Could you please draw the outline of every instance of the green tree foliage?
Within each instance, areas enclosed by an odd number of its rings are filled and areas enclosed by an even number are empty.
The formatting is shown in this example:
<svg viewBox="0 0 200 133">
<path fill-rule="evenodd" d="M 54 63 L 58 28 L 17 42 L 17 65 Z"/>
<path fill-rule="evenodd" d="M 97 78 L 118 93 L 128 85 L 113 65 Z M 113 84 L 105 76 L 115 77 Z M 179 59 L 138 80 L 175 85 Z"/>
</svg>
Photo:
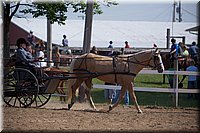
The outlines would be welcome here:
<svg viewBox="0 0 200 133">
<path fill-rule="evenodd" d="M 73 12 L 75 13 L 79 12 L 80 13 L 86 13 L 86 0 L 74 0 L 72 1 L 66 0 L 51 2 L 49 0 L 48 4 L 47 2 L 40 1 L 30 2 L 25 3 L 20 0 L 16 1 L 11 1 L 13 0 L 8 1 L 2 0 L 4 1 L 1 1 L 2 6 L 3 26 L 3 32 L 4 54 L 4 58 L 9 58 L 10 54 L 9 37 L 9 31 L 10 23 L 13 17 L 13 16 L 20 17 L 25 17 L 27 13 L 28 14 L 32 14 L 33 18 L 38 18 L 36 17 L 44 16 L 48 18 L 51 22 L 52 23 L 58 22 L 58 24 L 65 24 L 65 19 L 66 21 L 67 17 L 66 13 L 68 12 L 68 8 L 73 8 Z M 93 10 L 94 14 L 102 14 L 103 12 L 101 9 L 101 5 L 107 6 L 109 7 L 112 5 L 117 5 L 116 1 L 110 0 L 105 0 L 101 2 L 97 0 L 95 0 L 94 3 L 94 8 Z M 19 13 L 23 15 L 20 16 Z"/>
<path fill-rule="evenodd" d="M 46 16 L 52 23 L 57 22 L 59 23 L 57 24 L 66 24 L 63 22 L 67 19 L 66 12 L 68 12 L 68 8 L 73 8 L 73 12 L 75 13 L 79 12 L 80 13 L 86 13 L 86 1 L 84 0 L 78 0 L 74 1 L 62 1 L 46 3 L 47 2 L 33 2 L 31 7 L 30 8 L 21 10 L 20 13 L 24 13 L 25 14 L 29 13 L 33 15 L 34 18 L 41 16 Z M 94 7 L 93 5 L 94 11 L 93 9 L 93 14 L 102 14 L 103 12 L 101 8 L 101 3 L 97 1 L 94 1 Z M 117 5 L 117 3 L 113 1 L 105 0 L 104 3 L 106 3 L 105 6 Z"/>
</svg>

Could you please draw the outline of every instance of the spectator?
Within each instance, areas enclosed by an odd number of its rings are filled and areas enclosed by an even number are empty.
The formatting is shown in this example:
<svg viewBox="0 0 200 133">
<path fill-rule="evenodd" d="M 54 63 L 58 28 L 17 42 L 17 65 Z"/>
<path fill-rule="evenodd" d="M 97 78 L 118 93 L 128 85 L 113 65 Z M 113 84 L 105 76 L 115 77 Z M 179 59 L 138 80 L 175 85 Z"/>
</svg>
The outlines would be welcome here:
<svg viewBox="0 0 200 133">
<path fill-rule="evenodd" d="M 30 56 L 31 59 L 33 57 L 33 53 L 32 44 L 31 46 L 30 42 L 26 42 L 26 46 L 25 50 L 27 51 L 27 55 Z"/>
<path fill-rule="evenodd" d="M 195 64 L 198 63 L 199 55 L 199 49 L 196 44 L 196 42 L 192 42 L 192 45 L 189 49 L 189 53 L 191 57 L 195 62 Z"/>
<path fill-rule="evenodd" d="M 176 58 L 177 60 L 178 56 L 182 56 L 182 50 L 180 45 L 176 43 L 176 41 L 173 37 L 171 40 L 172 43 L 170 52 L 171 56 L 170 60 L 171 60 L 172 63 Z"/>
<path fill-rule="evenodd" d="M 128 90 L 126 90 L 124 98 L 124 103 L 127 107 L 129 104 L 129 94 Z M 116 93 L 114 98 L 112 102 L 114 104 L 118 99 L 121 92 L 121 90 L 116 90 Z"/>
<path fill-rule="evenodd" d="M 63 35 L 62 43 L 63 47 L 67 47 L 68 49 L 68 40 L 66 36 L 67 35 Z"/>
<path fill-rule="evenodd" d="M 173 89 L 173 81 L 174 75 L 168 74 L 167 77 L 168 77 L 168 81 L 171 89 L 172 87 Z M 170 67 L 168 70 L 170 71 L 174 71 L 175 69 L 174 68 L 174 64 L 175 63 L 171 62 Z"/>
<path fill-rule="evenodd" d="M 92 53 L 97 54 L 97 48 L 94 46 L 93 45 L 91 52 Z"/>
<path fill-rule="evenodd" d="M 153 45 L 153 49 L 159 48 L 156 46 L 158 45 L 154 43 Z"/>
<path fill-rule="evenodd" d="M 28 42 L 30 42 L 34 47 L 35 45 L 34 40 L 35 42 L 35 36 L 33 35 L 33 31 L 30 30 L 29 34 L 27 38 Z"/>
<path fill-rule="evenodd" d="M 44 45 L 35 44 L 37 45 L 35 46 L 36 52 L 36 57 L 38 58 L 38 62 L 36 62 L 36 66 L 39 67 L 45 67 L 46 66 L 46 62 L 44 62 L 44 60 L 45 56 L 43 51 L 44 49 Z"/>
<path fill-rule="evenodd" d="M 114 48 L 113 43 L 113 41 L 110 41 L 109 44 L 108 48 L 111 48 L 111 50 L 105 53 L 107 54 L 104 55 L 108 56 L 112 56 L 113 54 L 113 50 L 112 49 Z"/>
<path fill-rule="evenodd" d="M 112 104 L 112 100 L 114 99 L 116 91 L 115 93 L 115 89 L 104 89 L 104 95 L 105 99 L 107 99 L 109 104 Z M 107 56 L 112 56 L 113 54 L 112 50 L 111 53 L 109 50 L 109 52 L 104 55 Z M 105 85 L 115 85 L 117 84 L 113 84 L 111 83 L 105 82 Z M 108 48 L 110 47 L 111 48 L 112 47 L 113 48 L 112 44 L 114 43 L 111 41 L 109 42 L 110 44 Z"/>
<path fill-rule="evenodd" d="M 109 41 L 109 45 L 108 48 L 113 48 L 113 42 L 111 41 Z"/>
<path fill-rule="evenodd" d="M 193 75 L 188 75 L 188 89 L 192 89 L 197 88 L 197 76 Z M 190 60 L 189 61 L 189 65 L 186 69 L 186 71 L 191 71 L 198 72 L 198 69 L 195 65 L 195 63 L 193 59 L 192 59 Z M 188 98 L 192 98 L 194 96 L 192 94 L 188 94 Z M 196 95 L 195 98 L 198 98 L 196 96 L 198 95 Z"/>
<path fill-rule="evenodd" d="M 130 48 L 130 46 L 128 42 L 129 41 L 125 41 L 125 48 Z"/>
<path fill-rule="evenodd" d="M 183 57 L 184 57 L 188 58 L 189 56 L 189 51 L 188 51 L 186 46 L 184 44 L 182 48 L 183 50 Z"/>
<path fill-rule="evenodd" d="M 109 100 L 108 101 L 108 104 L 112 104 L 113 102 L 114 96 L 115 98 L 115 92 L 116 94 L 115 89 L 104 89 L 104 95 L 105 99 Z M 105 85 L 116 85 L 114 84 L 110 84 L 112 83 L 105 82 Z"/>
</svg>

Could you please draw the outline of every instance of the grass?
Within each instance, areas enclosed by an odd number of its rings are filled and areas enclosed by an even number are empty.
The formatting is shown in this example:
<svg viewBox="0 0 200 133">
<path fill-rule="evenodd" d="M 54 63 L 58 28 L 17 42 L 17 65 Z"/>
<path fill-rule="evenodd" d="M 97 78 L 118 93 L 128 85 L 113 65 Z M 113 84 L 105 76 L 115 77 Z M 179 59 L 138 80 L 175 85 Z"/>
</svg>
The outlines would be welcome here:
<svg viewBox="0 0 200 133">
<path fill-rule="evenodd" d="M 173 95 L 174 94 L 168 93 L 149 92 L 135 92 L 139 103 L 139 105 L 150 106 L 157 106 L 174 107 L 174 103 L 172 99 Z M 135 80 L 134 86 L 137 87 L 147 87 L 164 88 L 168 88 L 169 86 L 167 79 L 167 77 L 166 76 L 165 83 L 163 83 L 163 76 L 161 75 L 150 75 L 146 74 L 144 75 L 138 75 Z M 199 105 L 199 101 L 196 99 L 189 99 L 187 98 L 187 94 L 183 94 L 179 93 L 179 107 L 200 107 Z M 107 101 L 104 97 L 104 90 L 100 89 L 93 89 L 92 92 L 92 96 L 95 103 L 106 103 Z M 102 84 L 105 83 L 96 79 L 93 79 L 93 84 Z M 187 88 L 187 78 L 186 78 L 183 83 L 183 88 Z M 182 79 L 182 76 L 180 76 L 179 79 Z M 131 100 L 130 102 L 132 104 L 133 104 Z"/>
</svg>

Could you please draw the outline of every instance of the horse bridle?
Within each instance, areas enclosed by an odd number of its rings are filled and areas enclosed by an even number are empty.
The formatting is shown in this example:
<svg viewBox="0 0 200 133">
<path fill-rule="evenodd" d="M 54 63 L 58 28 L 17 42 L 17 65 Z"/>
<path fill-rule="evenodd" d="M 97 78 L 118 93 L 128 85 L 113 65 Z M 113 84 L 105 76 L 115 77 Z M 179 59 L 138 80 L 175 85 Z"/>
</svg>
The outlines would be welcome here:
<svg viewBox="0 0 200 133">
<path fill-rule="evenodd" d="M 136 59 L 135 56 L 130 56 L 126 57 L 128 58 L 127 62 L 129 62 L 135 64 L 146 66 L 153 67 L 151 68 L 156 68 L 160 67 L 163 63 L 161 62 L 157 64 L 156 62 L 156 58 L 158 58 L 159 60 L 158 54 L 160 54 L 155 52 L 157 52 L 157 48 L 154 52 L 154 50 L 152 50 L 153 57 L 150 58 L 150 59 L 142 61 L 142 62 Z M 133 62 L 135 61 L 130 61 L 129 58 L 131 57 L 135 57 L 133 58 L 137 61 Z M 150 63 L 153 58 L 154 65 L 150 65 Z M 143 62 L 149 62 L 147 64 Z"/>
<path fill-rule="evenodd" d="M 156 60 L 160 60 L 159 59 L 158 54 L 160 54 L 155 52 L 157 52 L 157 48 L 156 51 L 151 51 L 155 53 L 153 53 L 153 58 L 154 66 L 151 66 L 149 63 L 149 66 L 153 68 L 157 68 L 161 66 L 163 63 L 159 61 L 158 65 L 156 62 Z M 157 57 L 158 59 L 156 59 Z M 161 58 L 161 57 L 160 56 L 160 58 Z"/>
</svg>

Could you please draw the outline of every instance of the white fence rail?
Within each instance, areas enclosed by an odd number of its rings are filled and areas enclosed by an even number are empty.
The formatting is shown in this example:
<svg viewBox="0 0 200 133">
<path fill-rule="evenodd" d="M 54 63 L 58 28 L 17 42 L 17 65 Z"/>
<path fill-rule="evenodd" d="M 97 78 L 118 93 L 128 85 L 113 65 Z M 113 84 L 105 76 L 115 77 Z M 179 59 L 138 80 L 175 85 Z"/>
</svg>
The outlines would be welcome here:
<svg viewBox="0 0 200 133">
<path fill-rule="evenodd" d="M 200 89 L 184 89 L 178 88 L 178 86 L 175 88 L 155 88 L 139 87 L 134 87 L 135 92 L 136 91 L 151 92 L 158 92 L 175 93 L 176 95 L 176 106 L 178 106 L 178 93 L 200 93 Z M 146 69 L 139 71 L 139 74 L 160 74 L 164 75 L 162 74 L 177 75 L 194 75 L 199 76 L 200 74 L 199 72 L 183 71 L 165 71 L 162 73 L 158 73 L 157 70 L 144 70 Z M 109 85 L 93 84 L 93 88 L 106 89 L 113 89 L 120 90 L 121 88 L 121 86 Z"/>
</svg>

